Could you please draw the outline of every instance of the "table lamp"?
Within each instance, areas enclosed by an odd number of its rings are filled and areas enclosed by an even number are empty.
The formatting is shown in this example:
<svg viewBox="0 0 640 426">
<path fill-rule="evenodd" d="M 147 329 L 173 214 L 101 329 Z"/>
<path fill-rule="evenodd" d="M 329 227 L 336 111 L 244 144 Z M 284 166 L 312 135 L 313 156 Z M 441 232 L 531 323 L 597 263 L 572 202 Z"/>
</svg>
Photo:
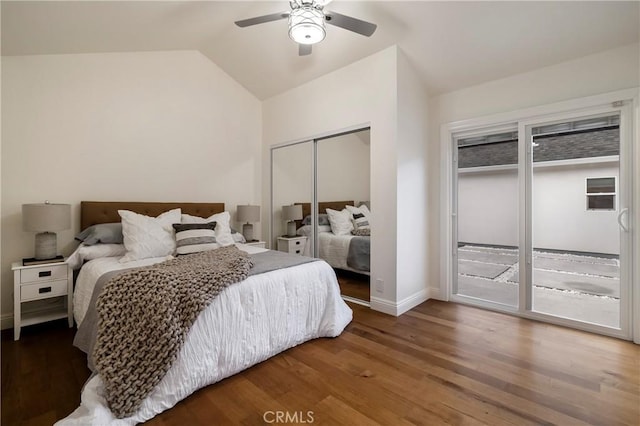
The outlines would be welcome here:
<svg viewBox="0 0 640 426">
<path fill-rule="evenodd" d="M 71 228 L 71 206 L 68 204 L 56 204 L 45 201 L 45 203 L 31 204 L 22 204 L 23 231 L 37 232 L 35 239 L 35 251 L 34 260 L 40 261 L 45 260 L 53 260 L 57 259 L 57 236 L 55 232 Z M 32 259 L 25 259 L 27 261 Z"/>
<path fill-rule="evenodd" d="M 282 207 L 282 218 L 287 221 L 287 237 L 296 237 L 296 225 L 295 221 L 303 219 L 302 205 L 289 205 Z"/>
<path fill-rule="evenodd" d="M 243 226 L 242 232 L 244 237 L 247 242 L 258 241 L 253 239 L 253 222 L 260 222 L 260 206 L 254 205 L 238 205 L 236 215 L 237 213 L 237 220 L 240 222 L 247 222 Z"/>
</svg>

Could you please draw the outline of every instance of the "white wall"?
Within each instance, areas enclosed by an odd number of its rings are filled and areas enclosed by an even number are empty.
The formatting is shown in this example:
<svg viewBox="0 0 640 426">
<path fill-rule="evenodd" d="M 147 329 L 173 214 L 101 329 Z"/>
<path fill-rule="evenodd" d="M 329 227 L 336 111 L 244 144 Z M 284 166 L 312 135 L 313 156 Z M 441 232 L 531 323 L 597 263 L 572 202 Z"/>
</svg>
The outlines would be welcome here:
<svg viewBox="0 0 640 426">
<path fill-rule="evenodd" d="M 371 308 L 394 314 L 398 314 L 427 298 L 425 257 L 426 233 L 424 203 L 426 191 L 425 154 L 424 150 L 426 135 L 424 92 L 414 71 L 397 47 L 393 46 L 369 57 L 280 95 L 265 101 L 263 111 L 265 158 L 271 145 L 335 133 L 341 130 L 367 125 L 371 126 L 370 157 L 370 188 L 372 217 L 371 278 Z M 290 115 L 290 111 L 299 111 L 294 121 Z M 269 188 L 265 187 L 264 198 L 269 197 Z M 264 164 L 264 171 L 268 170 L 269 164 Z M 378 286 L 377 280 L 382 280 L 382 286 Z"/>
<path fill-rule="evenodd" d="M 552 166 L 537 164 L 534 169 L 533 182 L 533 247 L 540 248 L 613 254 L 619 254 L 620 242 L 620 232 L 617 222 L 617 211 L 586 210 L 585 181 L 586 177 L 614 177 L 618 180 L 619 172 L 618 167 L 609 163 Z M 517 169 L 494 171 L 462 172 L 458 178 L 458 234 L 460 242 L 513 246 L 518 246 L 518 188 Z"/>
<path fill-rule="evenodd" d="M 427 197 L 428 193 L 427 184 L 428 175 L 427 166 L 428 161 L 427 142 L 427 106 L 426 92 L 418 75 L 403 52 L 399 49 L 398 56 L 398 137 L 397 180 L 397 208 L 398 220 L 396 224 L 397 229 L 398 271 L 398 303 L 402 305 L 401 312 L 425 300 L 430 296 L 427 292 L 428 284 L 428 240 L 431 234 L 428 230 L 428 222 L 430 214 Z"/>
<path fill-rule="evenodd" d="M 370 184 L 372 217 L 372 227 L 375 231 L 371 249 L 372 280 L 381 279 L 385 283 L 383 291 L 377 292 L 372 287 L 372 295 L 393 303 L 396 299 L 396 228 L 388 224 L 396 224 L 396 132 L 397 124 L 396 47 L 392 47 L 263 102 L 263 137 L 266 160 L 271 145 L 332 134 L 342 129 L 371 125 L 370 155 L 371 167 Z M 269 187 L 264 185 L 263 204 L 269 199 Z M 262 170 L 267 182 L 269 165 L 267 159 Z M 291 118 L 290 111 L 297 111 L 295 119 Z"/>
<path fill-rule="evenodd" d="M 21 230 L 21 204 L 47 201 L 71 203 L 73 229 L 58 233 L 59 251 L 68 255 L 74 246 L 73 237 L 79 229 L 79 202 L 83 200 L 198 201 L 225 202 L 228 210 L 235 212 L 236 204 L 261 203 L 261 103 L 202 54 L 192 51 L 2 57 L 2 207 L 1 310 L 3 317 L 12 312 L 12 277 L 9 263 L 33 255 L 34 235 Z"/>
<path fill-rule="evenodd" d="M 628 88 L 640 86 L 640 45 L 637 43 L 521 74 L 429 98 L 429 114 L 427 118 L 430 124 L 429 151 L 429 205 L 437 206 L 440 201 L 440 128 L 442 124 L 474 118 L 603 93 Z M 438 235 L 432 234 L 429 243 L 430 284 L 438 286 L 439 281 L 440 255 L 439 253 L 440 239 Z M 440 209 L 432 209 L 429 225 L 429 230 L 439 230 L 441 224 Z"/>
</svg>

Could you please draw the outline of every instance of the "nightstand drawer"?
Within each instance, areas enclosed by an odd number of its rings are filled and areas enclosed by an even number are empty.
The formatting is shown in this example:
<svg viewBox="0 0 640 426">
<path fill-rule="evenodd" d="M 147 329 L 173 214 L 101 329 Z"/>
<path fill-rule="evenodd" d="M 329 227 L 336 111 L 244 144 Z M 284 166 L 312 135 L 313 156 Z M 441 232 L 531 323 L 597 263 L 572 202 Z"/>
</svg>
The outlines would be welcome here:
<svg viewBox="0 0 640 426">
<path fill-rule="evenodd" d="M 66 280 L 68 272 L 68 268 L 66 263 L 62 263 L 59 265 L 51 265 L 20 270 L 20 283 L 22 284 L 27 283 L 61 280 Z"/>
<path fill-rule="evenodd" d="M 46 298 L 66 295 L 68 282 L 65 278 L 64 280 L 55 281 L 51 281 L 44 283 L 39 283 L 24 285 L 21 286 L 20 293 L 20 301 L 36 300 Z"/>
<path fill-rule="evenodd" d="M 277 240 L 277 247 L 279 251 L 287 252 L 293 254 L 303 255 L 307 238 L 308 237 L 302 236 L 298 237 L 293 237 L 289 238 L 285 237 L 279 237 Z"/>
</svg>

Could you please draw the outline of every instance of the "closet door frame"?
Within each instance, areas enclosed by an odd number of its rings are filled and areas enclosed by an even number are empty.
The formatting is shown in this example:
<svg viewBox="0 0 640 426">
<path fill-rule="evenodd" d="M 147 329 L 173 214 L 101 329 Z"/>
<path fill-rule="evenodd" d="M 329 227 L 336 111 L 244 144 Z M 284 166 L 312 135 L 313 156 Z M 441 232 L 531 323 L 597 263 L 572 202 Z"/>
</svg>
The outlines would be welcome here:
<svg viewBox="0 0 640 426">
<path fill-rule="evenodd" d="M 367 122 L 330 131 L 319 133 L 315 135 L 272 145 L 270 148 L 270 159 L 269 163 L 270 171 L 270 185 L 269 238 L 270 243 L 275 239 L 273 222 L 274 203 L 274 182 L 273 167 L 274 151 L 289 146 L 306 143 L 312 143 L 312 157 L 311 161 L 312 167 L 311 178 L 312 198 L 311 204 L 312 210 L 312 223 L 316 225 L 318 220 L 317 212 L 318 208 L 317 189 L 317 145 L 319 141 L 368 129 L 371 130 L 371 122 Z M 318 228 L 314 225 L 313 230 L 313 240 L 312 253 L 313 257 L 317 257 L 318 249 Z"/>
</svg>

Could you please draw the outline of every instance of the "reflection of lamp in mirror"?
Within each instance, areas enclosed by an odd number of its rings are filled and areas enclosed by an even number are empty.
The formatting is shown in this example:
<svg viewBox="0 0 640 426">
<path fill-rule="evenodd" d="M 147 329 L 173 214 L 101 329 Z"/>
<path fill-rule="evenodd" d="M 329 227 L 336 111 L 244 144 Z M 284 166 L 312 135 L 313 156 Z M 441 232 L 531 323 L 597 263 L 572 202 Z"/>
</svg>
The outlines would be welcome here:
<svg viewBox="0 0 640 426">
<path fill-rule="evenodd" d="M 45 203 L 33 204 L 22 204 L 23 231 L 37 232 L 35 239 L 35 253 L 34 260 L 52 260 L 57 258 L 57 236 L 55 232 L 71 228 L 71 213 L 69 204 L 55 204 L 45 201 Z"/>
<path fill-rule="evenodd" d="M 253 222 L 260 222 L 260 206 L 254 205 L 237 205 L 237 220 L 240 222 L 247 222 L 243 226 L 243 230 L 242 232 L 247 242 L 257 241 L 253 237 Z"/>
<path fill-rule="evenodd" d="M 287 221 L 287 237 L 296 237 L 296 220 L 302 220 L 302 205 L 290 205 L 288 206 L 282 206 L 282 218 Z"/>
</svg>

